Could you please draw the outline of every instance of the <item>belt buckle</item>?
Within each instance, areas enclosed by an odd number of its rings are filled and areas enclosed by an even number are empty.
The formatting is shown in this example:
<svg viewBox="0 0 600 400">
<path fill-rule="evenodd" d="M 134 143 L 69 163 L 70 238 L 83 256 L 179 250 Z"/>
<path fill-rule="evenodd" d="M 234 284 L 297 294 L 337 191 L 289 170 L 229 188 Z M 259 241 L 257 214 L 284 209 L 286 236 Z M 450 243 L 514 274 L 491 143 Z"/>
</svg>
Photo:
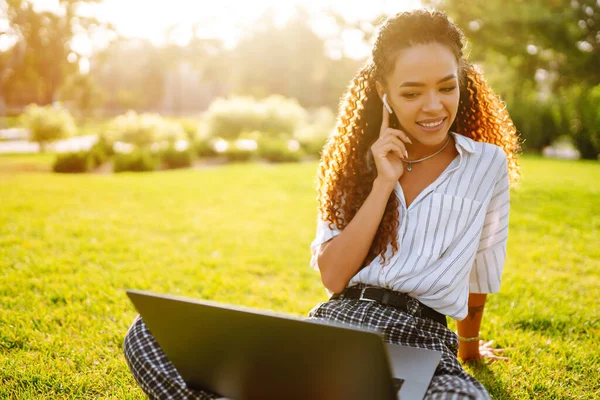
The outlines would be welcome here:
<svg viewBox="0 0 600 400">
<path fill-rule="evenodd" d="M 368 287 L 363 287 L 361 290 L 361 292 L 358 300 L 363 301 L 371 302 L 375 302 L 377 300 L 365 298 L 364 296 L 365 292 Z"/>
</svg>

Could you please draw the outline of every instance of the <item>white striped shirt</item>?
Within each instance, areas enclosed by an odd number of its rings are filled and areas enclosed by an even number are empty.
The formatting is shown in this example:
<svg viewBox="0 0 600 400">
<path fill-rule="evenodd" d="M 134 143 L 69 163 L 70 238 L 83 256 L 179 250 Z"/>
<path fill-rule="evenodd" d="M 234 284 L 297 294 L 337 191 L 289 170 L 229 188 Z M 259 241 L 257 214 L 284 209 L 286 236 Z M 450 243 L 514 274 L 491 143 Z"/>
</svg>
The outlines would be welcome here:
<svg viewBox="0 0 600 400">
<path fill-rule="evenodd" d="M 382 267 L 382 257 L 378 256 L 350 280 L 348 287 L 360 283 L 382 287 L 409 294 L 428 306 L 455 319 L 462 320 L 467 314 L 468 293 L 491 293 L 499 291 L 506 252 L 510 203 L 508 169 L 506 155 L 500 147 L 489 143 L 477 142 L 459 134 L 450 133 L 454 136 L 458 155 L 437 179 L 420 193 L 407 209 L 401 185 L 397 182 L 394 192 L 400 200 L 399 213 L 398 252 L 390 259 L 393 247 L 389 244 L 385 254 L 388 262 Z M 339 234 L 341 230 L 329 228 L 328 224 L 318 218 L 316 237 L 311 245 L 311 266 L 318 270 L 317 258 L 320 245 Z"/>
</svg>

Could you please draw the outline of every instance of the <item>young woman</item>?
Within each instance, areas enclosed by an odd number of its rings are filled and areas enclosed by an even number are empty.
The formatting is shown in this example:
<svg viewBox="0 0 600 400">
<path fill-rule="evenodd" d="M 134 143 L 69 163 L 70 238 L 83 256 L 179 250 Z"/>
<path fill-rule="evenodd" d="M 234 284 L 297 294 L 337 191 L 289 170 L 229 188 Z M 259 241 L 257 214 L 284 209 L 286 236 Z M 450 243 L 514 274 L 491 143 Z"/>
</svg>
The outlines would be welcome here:
<svg viewBox="0 0 600 400">
<path fill-rule="evenodd" d="M 480 344 L 479 331 L 486 294 L 498 291 L 506 252 L 509 206 L 509 181 L 515 181 L 519 174 L 516 156 L 519 138 L 502 103 L 488 88 L 480 73 L 464 58 L 462 33 L 443 13 L 420 10 L 398 14 L 387 20 L 378 33 L 370 60 L 353 79 L 340 110 L 337 129 L 324 148 L 318 176 L 319 218 L 316 237 L 311 246 L 311 265 L 319 271 L 325 288 L 334 296 L 310 310 L 309 317 L 332 320 L 381 330 L 387 342 L 437 350 L 443 354 L 425 399 L 487 399 L 489 395 L 481 384 L 463 370 L 457 359 L 498 358 L 489 345 Z M 139 316 L 130 329 L 125 340 L 126 359 L 137 381 L 150 398 L 216 398 L 217 394 L 189 390 L 156 343 Z M 457 319 L 458 335 L 447 328 L 446 316 Z"/>
</svg>

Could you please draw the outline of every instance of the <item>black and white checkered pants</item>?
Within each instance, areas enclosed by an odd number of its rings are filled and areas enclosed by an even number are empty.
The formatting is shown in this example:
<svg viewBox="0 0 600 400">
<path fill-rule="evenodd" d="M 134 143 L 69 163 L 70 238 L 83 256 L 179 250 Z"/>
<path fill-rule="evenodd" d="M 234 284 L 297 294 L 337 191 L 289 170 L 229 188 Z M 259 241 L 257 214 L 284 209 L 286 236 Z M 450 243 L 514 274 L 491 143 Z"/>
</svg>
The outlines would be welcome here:
<svg viewBox="0 0 600 400">
<path fill-rule="evenodd" d="M 430 319 L 412 316 L 418 309 L 411 309 L 408 313 L 374 302 L 346 299 L 320 303 L 309 312 L 309 318 L 322 319 L 377 329 L 382 332 L 387 342 L 408 346 L 437 350 L 442 352 L 442 357 L 424 399 L 431 400 L 491 399 L 483 386 L 474 378 L 465 372 L 457 359 L 458 339 L 456 334 L 441 324 Z M 144 392 L 152 399 L 216 399 L 222 396 L 206 391 L 191 390 L 186 387 L 185 383 L 160 348 L 139 315 L 127 333 L 124 344 L 125 357 L 134 377 Z M 417 302 L 411 307 L 419 307 Z"/>
</svg>

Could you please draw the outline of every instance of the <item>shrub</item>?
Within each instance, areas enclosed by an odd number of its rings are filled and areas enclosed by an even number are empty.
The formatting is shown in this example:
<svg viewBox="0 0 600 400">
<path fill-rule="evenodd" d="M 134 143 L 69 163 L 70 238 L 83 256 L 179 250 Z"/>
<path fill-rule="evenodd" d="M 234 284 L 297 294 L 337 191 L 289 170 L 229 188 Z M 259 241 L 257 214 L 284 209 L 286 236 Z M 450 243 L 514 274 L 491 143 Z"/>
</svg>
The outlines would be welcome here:
<svg viewBox="0 0 600 400">
<path fill-rule="evenodd" d="M 81 173 L 86 172 L 93 168 L 94 161 L 88 152 L 72 152 L 58 155 L 53 165 L 53 171 L 60 173 Z"/>
<path fill-rule="evenodd" d="M 111 157 L 115 154 L 112 143 L 111 145 L 104 135 L 99 135 L 98 139 L 94 145 L 90 149 L 88 153 L 92 161 L 92 167 L 96 167 L 106 162 Z"/>
<path fill-rule="evenodd" d="M 300 149 L 300 144 L 296 141 L 275 140 L 273 139 L 264 138 L 258 142 L 258 155 L 265 160 L 272 162 L 297 162 L 301 160 L 303 153 Z"/>
<path fill-rule="evenodd" d="M 327 138 L 313 138 L 315 139 L 305 140 L 299 141 L 301 147 L 304 153 L 311 156 L 315 156 L 320 158 L 322 150 L 326 143 Z"/>
<path fill-rule="evenodd" d="M 198 121 L 191 119 L 183 119 L 179 121 L 179 122 L 185 134 L 186 138 L 189 142 L 191 142 L 195 141 L 198 136 L 199 130 L 199 125 L 200 125 Z"/>
<path fill-rule="evenodd" d="M 309 118 L 305 124 L 300 127 L 294 134 L 294 138 L 298 140 L 304 153 L 308 154 L 308 155 L 320 157 L 321 151 L 335 127 L 335 117 L 333 113 L 330 109 L 323 107 L 312 111 L 311 110 Z"/>
<path fill-rule="evenodd" d="M 160 155 L 161 162 L 164 168 L 169 169 L 186 168 L 192 166 L 193 157 L 191 147 L 185 150 L 179 151 L 173 146 L 169 146 L 169 147 L 161 152 Z"/>
<path fill-rule="evenodd" d="M 213 157 L 219 154 L 215 149 L 213 145 L 213 141 L 206 139 L 199 139 L 194 142 L 193 147 L 194 151 L 198 157 Z"/>
<path fill-rule="evenodd" d="M 249 97 L 234 97 L 227 99 L 217 99 L 211 105 L 205 116 L 206 120 L 208 137 L 212 138 L 220 137 L 226 140 L 234 140 L 239 138 L 242 133 L 249 131 L 258 130 L 267 135 L 278 135 L 282 133 L 291 136 L 306 118 L 306 111 L 294 100 L 275 95 L 259 101 Z"/>
<path fill-rule="evenodd" d="M 164 142 L 172 143 L 180 139 L 186 139 L 186 135 L 182 126 L 178 122 L 166 120 L 157 114 L 152 114 L 148 113 L 138 115 L 135 111 L 130 111 L 125 114 L 116 117 L 111 121 L 109 131 L 109 140 L 114 141 L 118 141 L 135 145 L 139 148 L 146 148 L 155 143 Z"/>
<path fill-rule="evenodd" d="M 555 109 L 555 117 L 562 129 L 572 137 L 573 143 L 584 159 L 597 159 L 600 153 L 600 85 L 592 88 L 574 86 L 560 91 L 560 99 Z"/>
<path fill-rule="evenodd" d="M 31 131 L 31 140 L 39 143 L 42 151 L 45 151 L 47 144 L 56 140 L 72 136 L 76 133 L 76 126 L 73 118 L 68 110 L 55 106 L 47 106 L 43 107 L 33 104 L 26 107 L 22 119 L 23 125 Z"/>
<path fill-rule="evenodd" d="M 98 134 L 98 139 L 92 148 L 97 148 L 99 149 L 109 157 L 111 157 L 115 154 L 114 145 L 108 138 L 106 134 L 100 134 L 99 136 Z"/>
<path fill-rule="evenodd" d="M 102 148 L 95 146 L 93 146 L 88 153 L 88 155 L 91 161 L 92 168 L 98 167 L 99 166 L 103 164 L 107 161 L 108 161 L 108 155 L 104 152 Z"/>
<path fill-rule="evenodd" d="M 255 156 L 258 146 L 256 141 L 252 139 L 239 139 L 233 142 L 226 142 L 225 150 L 221 152 L 227 159 L 229 161 L 234 161 L 244 162 L 249 161 Z M 221 147 L 224 141 L 220 140 L 221 143 L 214 143 L 215 148 Z"/>
<path fill-rule="evenodd" d="M 114 172 L 135 171 L 135 172 L 148 171 L 155 171 L 158 165 L 158 160 L 155 155 L 146 150 L 137 150 L 130 153 L 116 154 L 114 161 Z"/>
<path fill-rule="evenodd" d="M 539 152 L 545 147 L 550 145 L 563 133 L 553 114 L 553 110 L 555 102 L 553 98 L 545 100 L 540 100 L 534 91 L 525 91 L 522 95 L 516 96 L 510 101 L 507 102 L 507 107 L 510 115 L 522 139 L 522 146 L 524 150 Z"/>
</svg>

